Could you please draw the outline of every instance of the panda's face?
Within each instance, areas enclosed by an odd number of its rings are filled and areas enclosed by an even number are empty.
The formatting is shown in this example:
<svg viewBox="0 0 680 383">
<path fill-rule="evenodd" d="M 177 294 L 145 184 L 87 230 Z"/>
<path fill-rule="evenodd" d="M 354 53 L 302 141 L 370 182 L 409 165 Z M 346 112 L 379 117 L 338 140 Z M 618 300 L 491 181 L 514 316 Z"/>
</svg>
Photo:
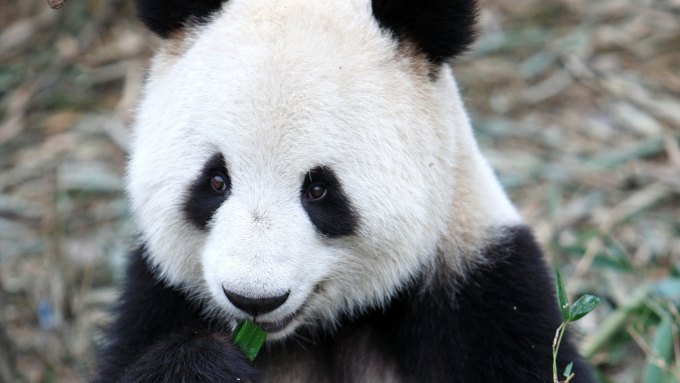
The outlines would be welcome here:
<svg viewBox="0 0 680 383">
<path fill-rule="evenodd" d="M 275 340 L 290 334 L 300 323 L 333 322 L 337 315 L 380 304 L 431 262 L 445 227 L 452 196 L 452 149 L 456 124 L 467 125 L 448 66 L 441 67 L 436 80 L 431 79 L 431 64 L 381 30 L 371 11 L 370 1 L 232 0 L 206 25 L 166 43 L 184 47 L 157 55 L 137 117 L 129 176 L 129 193 L 152 262 L 167 281 L 199 296 L 214 316 L 235 320 L 255 315 Z"/>
</svg>

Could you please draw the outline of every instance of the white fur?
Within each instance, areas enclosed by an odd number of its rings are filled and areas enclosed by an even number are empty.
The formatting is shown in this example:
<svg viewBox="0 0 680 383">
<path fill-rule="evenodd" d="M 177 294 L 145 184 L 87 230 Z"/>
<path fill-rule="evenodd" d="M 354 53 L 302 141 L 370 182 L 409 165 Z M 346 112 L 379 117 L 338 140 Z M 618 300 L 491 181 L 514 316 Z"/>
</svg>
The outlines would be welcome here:
<svg viewBox="0 0 680 383">
<path fill-rule="evenodd" d="M 293 324 L 271 339 L 287 336 L 301 323 L 319 321 L 331 325 L 339 313 L 351 313 L 381 304 L 413 276 L 433 264 L 437 254 L 444 254 L 448 264 L 461 268 L 478 249 L 490 227 L 519 222 L 519 218 L 478 150 L 450 68 L 445 65 L 435 83 L 413 69 L 425 59 L 405 54 L 373 18 L 368 0 L 330 0 L 316 3 L 307 0 L 230 0 L 211 22 L 186 38 L 186 49 L 174 56 L 164 51 L 156 57 L 134 127 L 135 136 L 128 180 L 133 209 L 154 265 L 168 282 L 207 297 L 218 315 L 234 318 L 245 317 L 223 295 L 222 287 L 256 298 L 291 292 L 288 301 L 263 319 L 276 320 L 306 306 Z M 339 239 L 327 239 L 317 233 L 301 204 L 299 193 L 306 171 L 320 165 L 332 167 L 360 218 L 358 234 Z M 181 208 L 190 186 L 209 157 L 219 152 L 224 155 L 232 181 L 232 194 L 216 213 L 205 233 L 187 222 Z M 320 293 L 311 293 L 316 285 L 324 286 Z"/>
</svg>

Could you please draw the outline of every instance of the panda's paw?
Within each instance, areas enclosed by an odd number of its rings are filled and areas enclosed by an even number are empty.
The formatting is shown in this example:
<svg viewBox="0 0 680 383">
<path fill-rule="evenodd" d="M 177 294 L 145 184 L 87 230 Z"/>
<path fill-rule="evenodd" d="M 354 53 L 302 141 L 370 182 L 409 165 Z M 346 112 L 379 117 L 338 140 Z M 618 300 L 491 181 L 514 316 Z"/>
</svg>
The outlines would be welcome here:
<svg viewBox="0 0 680 383">
<path fill-rule="evenodd" d="M 180 382 L 184 383 L 203 382 L 253 382 L 257 376 L 257 372 L 247 361 L 244 354 L 230 341 L 229 336 L 223 333 L 205 333 L 194 331 L 189 331 L 174 335 L 156 343 L 147 349 L 140 357 L 124 374 L 120 382 L 125 383 L 158 382 Z"/>
</svg>

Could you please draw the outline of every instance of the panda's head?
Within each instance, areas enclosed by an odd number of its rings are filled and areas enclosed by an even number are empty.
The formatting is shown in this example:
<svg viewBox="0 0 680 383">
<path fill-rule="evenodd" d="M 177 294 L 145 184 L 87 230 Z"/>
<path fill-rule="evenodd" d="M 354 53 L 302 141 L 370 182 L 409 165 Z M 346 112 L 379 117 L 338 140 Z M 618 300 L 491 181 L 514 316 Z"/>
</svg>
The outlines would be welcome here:
<svg viewBox="0 0 680 383">
<path fill-rule="evenodd" d="M 452 208 L 466 197 L 455 193 L 455 174 L 459 174 L 460 131 L 470 129 L 447 60 L 461 52 L 472 40 L 475 5 L 472 0 L 323 0 L 217 0 L 185 1 L 138 0 L 138 8 L 145 23 L 165 40 L 155 58 L 137 116 L 129 175 L 129 192 L 151 263 L 166 281 L 197 296 L 214 317 L 236 320 L 253 316 L 279 340 L 303 323 L 331 325 L 339 314 L 350 314 L 382 304 L 415 276 L 432 267 L 444 237 L 450 234 Z"/>
</svg>

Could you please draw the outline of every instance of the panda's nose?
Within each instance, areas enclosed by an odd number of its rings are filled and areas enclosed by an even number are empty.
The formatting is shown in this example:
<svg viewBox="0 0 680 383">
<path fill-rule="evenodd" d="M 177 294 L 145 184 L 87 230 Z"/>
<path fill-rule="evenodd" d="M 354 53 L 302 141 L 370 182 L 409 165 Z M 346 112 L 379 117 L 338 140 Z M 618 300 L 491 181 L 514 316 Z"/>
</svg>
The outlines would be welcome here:
<svg viewBox="0 0 680 383">
<path fill-rule="evenodd" d="M 270 297 L 256 298 L 251 298 L 243 296 L 227 290 L 223 288 L 224 293 L 230 302 L 236 307 L 253 316 L 253 317 L 270 312 L 281 306 L 288 298 L 290 291 L 289 291 L 282 295 Z"/>
</svg>

